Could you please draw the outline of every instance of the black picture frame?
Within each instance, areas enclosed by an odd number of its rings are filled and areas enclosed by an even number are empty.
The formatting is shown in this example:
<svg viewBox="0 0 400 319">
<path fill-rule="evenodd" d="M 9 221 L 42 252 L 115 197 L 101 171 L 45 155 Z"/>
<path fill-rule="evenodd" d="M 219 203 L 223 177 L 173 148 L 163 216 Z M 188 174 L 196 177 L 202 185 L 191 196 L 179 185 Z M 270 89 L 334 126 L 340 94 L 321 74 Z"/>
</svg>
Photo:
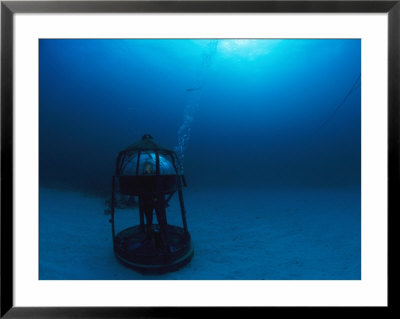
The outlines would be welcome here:
<svg viewBox="0 0 400 319">
<path fill-rule="evenodd" d="M 207 13 L 218 12 L 241 12 L 298 13 L 302 12 L 313 13 L 388 13 L 388 213 L 388 246 L 390 252 L 390 237 L 393 233 L 394 224 L 390 222 L 390 216 L 400 211 L 397 191 L 400 187 L 399 156 L 400 130 L 399 126 L 400 104 L 400 1 L 320 1 L 287 1 L 271 0 L 269 1 L 1 1 L 1 313 L 1 317 L 10 318 L 129 318 L 138 317 L 191 317 L 197 315 L 226 315 L 228 309 L 221 307 L 216 308 L 168 307 L 156 308 L 134 307 L 26 307 L 15 307 L 13 300 L 13 160 L 13 21 L 15 13 L 90 13 L 149 12 L 176 13 L 203 12 Z M 305 311 L 310 311 L 312 307 L 287 307 L 278 309 L 301 316 Z M 241 307 L 234 310 L 235 314 L 248 316 L 250 311 L 255 309 L 262 312 L 269 310 L 264 307 L 249 308 Z M 379 307 L 381 311 L 387 311 L 393 306 L 390 282 L 393 274 L 389 272 L 388 284 L 389 288 L 388 307 Z M 347 307 L 346 311 L 350 314 L 361 308 Z M 387 264 L 391 264 L 390 254 Z M 335 314 L 336 310 L 329 309 Z"/>
</svg>

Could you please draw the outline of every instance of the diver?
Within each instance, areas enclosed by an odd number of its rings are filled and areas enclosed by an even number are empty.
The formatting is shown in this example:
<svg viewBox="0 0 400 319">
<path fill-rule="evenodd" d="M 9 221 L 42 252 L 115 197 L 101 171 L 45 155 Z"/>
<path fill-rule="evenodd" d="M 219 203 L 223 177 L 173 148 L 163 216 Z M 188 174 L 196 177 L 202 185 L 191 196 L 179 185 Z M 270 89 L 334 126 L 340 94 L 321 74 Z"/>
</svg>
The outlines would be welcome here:
<svg viewBox="0 0 400 319">
<path fill-rule="evenodd" d="M 146 240 L 151 240 L 153 231 L 152 227 L 153 215 L 153 211 L 156 207 L 155 208 L 156 201 L 155 194 L 143 194 L 139 196 L 140 204 L 142 211 L 143 211 L 146 218 Z M 143 166 L 142 176 L 146 176 L 155 175 L 154 172 L 153 168 L 153 164 L 150 162 L 145 162 Z"/>
<path fill-rule="evenodd" d="M 150 162 L 145 162 L 143 166 L 143 175 L 154 175 L 153 164 Z"/>
<path fill-rule="evenodd" d="M 146 218 L 146 236 L 144 242 L 152 241 L 153 237 L 153 211 L 155 211 L 158 222 L 160 226 L 161 235 L 165 238 L 162 239 L 167 243 L 168 242 L 167 235 L 167 225 L 165 205 L 165 200 L 163 195 L 155 193 L 143 193 L 139 198 L 141 209 L 143 211 Z M 153 163 L 149 162 L 144 162 L 142 174 L 144 176 L 152 176 L 156 175 L 153 167 Z M 161 246 L 160 239 L 157 232 L 155 236 L 156 246 Z"/>
</svg>

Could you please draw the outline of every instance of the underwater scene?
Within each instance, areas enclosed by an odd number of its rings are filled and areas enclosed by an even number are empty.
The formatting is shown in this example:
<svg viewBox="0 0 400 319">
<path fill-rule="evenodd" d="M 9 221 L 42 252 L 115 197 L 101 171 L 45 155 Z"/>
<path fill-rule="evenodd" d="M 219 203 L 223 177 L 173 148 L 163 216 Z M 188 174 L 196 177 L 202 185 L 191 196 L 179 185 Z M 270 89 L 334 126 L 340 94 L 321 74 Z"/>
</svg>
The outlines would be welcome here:
<svg viewBox="0 0 400 319">
<path fill-rule="evenodd" d="M 39 280 L 347 280 L 361 280 L 361 39 L 39 39 Z"/>
</svg>

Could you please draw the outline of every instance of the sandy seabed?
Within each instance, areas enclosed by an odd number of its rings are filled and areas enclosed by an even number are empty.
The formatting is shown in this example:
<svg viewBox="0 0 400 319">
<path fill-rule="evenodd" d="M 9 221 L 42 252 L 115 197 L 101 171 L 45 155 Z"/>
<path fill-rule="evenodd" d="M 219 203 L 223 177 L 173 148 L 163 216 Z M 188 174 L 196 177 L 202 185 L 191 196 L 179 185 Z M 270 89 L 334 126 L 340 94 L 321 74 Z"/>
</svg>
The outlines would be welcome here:
<svg viewBox="0 0 400 319">
<path fill-rule="evenodd" d="M 259 189 L 220 188 L 200 190 L 184 189 L 184 195 L 188 225 L 194 247 L 194 257 L 189 264 L 177 271 L 161 275 L 143 275 L 120 264 L 113 254 L 110 215 L 104 214 L 106 198 L 94 197 L 76 192 L 64 192 L 41 187 L 40 191 L 39 226 L 39 280 L 62 280 L 200 280 L 361 280 L 361 199 L 360 190 L 356 188 L 276 189 Z M 139 220 L 137 208 L 116 210 L 116 232 L 137 224 Z M 182 226 L 178 200 L 175 193 L 168 209 L 168 223 Z"/>
</svg>

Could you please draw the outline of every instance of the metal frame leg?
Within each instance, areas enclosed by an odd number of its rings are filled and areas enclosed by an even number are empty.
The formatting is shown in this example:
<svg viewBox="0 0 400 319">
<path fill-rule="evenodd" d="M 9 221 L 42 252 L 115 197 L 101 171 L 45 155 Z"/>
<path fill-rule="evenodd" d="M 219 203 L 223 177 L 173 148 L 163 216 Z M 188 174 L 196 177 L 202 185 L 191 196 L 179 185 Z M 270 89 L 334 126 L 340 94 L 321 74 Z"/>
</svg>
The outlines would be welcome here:
<svg viewBox="0 0 400 319">
<path fill-rule="evenodd" d="M 186 210 L 185 212 L 183 197 L 182 190 L 180 187 L 178 190 L 179 199 L 180 203 L 181 211 L 182 218 L 184 231 L 187 233 L 188 231 L 187 223 L 186 218 Z"/>
</svg>

